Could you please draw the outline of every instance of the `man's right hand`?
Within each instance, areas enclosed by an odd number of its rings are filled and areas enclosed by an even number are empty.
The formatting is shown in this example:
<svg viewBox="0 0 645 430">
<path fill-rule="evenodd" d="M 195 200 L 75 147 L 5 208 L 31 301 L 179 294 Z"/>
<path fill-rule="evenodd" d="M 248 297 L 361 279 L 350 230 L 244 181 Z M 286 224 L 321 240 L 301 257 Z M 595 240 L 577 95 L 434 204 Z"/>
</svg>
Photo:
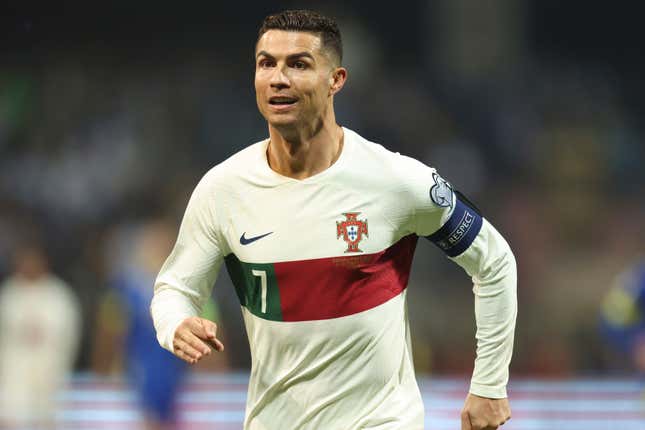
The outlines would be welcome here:
<svg viewBox="0 0 645 430">
<path fill-rule="evenodd" d="M 212 348 L 219 352 L 224 351 L 224 346 L 220 340 L 216 338 L 217 326 L 214 322 L 200 317 L 189 317 L 182 321 L 175 331 L 173 342 L 174 354 L 178 357 L 191 364 L 197 363 L 202 358 L 210 354 Z"/>
</svg>

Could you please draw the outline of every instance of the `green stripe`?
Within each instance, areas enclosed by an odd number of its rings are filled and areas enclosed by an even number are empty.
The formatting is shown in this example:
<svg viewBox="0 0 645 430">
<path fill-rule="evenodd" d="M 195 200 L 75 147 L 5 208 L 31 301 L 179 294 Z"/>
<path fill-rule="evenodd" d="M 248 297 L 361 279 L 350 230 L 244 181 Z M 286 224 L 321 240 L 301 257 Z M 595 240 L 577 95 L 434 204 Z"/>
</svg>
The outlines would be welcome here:
<svg viewBox="0 0 645 430">
<path fill-rule="evenodd" d="M 234 254 L 229 254 L 225 259 L 227 270 L 234 286 L 241 305 L 245 307 L 252 313 L 261 318 L 277 321 L 283 321 L 281 309 L 279 289 L 276 278 L 273 264 L 269 263 L 248 263 L 240 261 Z M 263 278 L 266 278 L 266 297 L 263 301 L 262 294 L 262 286 Z"/>
</svg>

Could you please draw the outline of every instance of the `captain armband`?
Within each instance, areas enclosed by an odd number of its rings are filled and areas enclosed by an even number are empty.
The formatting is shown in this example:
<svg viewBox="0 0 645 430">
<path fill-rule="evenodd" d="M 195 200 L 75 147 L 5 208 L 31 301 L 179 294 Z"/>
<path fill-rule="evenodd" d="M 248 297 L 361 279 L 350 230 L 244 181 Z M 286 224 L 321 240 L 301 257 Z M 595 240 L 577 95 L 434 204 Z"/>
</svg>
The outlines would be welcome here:
<svg viewBox="0 0 645 430">
<path fill-rule="evenodd" d="M 455 257 L 461 254 L 470 246 L 477 236 L 482 226 L 482 215 L 478 208 L 474 205 L 464 196 L 460 192 L 455 190 L 455 207 L 451 216 L 445 224 L 438 231 L 425 237 L 443 250 L 450 257 Z"/>
</svg>

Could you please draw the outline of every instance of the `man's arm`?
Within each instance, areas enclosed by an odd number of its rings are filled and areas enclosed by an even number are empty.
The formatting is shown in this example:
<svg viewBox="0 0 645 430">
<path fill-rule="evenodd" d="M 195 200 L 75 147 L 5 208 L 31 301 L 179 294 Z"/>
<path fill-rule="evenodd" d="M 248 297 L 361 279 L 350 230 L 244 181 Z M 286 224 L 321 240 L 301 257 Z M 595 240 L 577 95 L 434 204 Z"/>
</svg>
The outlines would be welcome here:
<svg viewBox="0 0 645 430">
<path fill-rule="evenodd" d="M 512 355 L 515 321 L 517 312 L 516 293 L 516 262 L 508 244 L 492 225 L 483 219 L 481 230 L 467 249 L 461 254 L 451 259 L 458 264 L 473 278 L 475 301 L 475 314 L 477 329 L 477 354 L 469 392 L 462 414 L 462 428 L 469 430 L 496 428 L 510 418 L 510 409 L 507 397 L 508 368 Z"/>
<path fill-rule="evenodd" d="M 449 183 L 442 179 L 435 170 L 413 159 L 402 157 L 401 164 L 407 192 L 401 195 L 400 208 L 409 213 L 410 227 L 416 234 L 426 237 L 444 251 L 449 258 L 461 266 L 472 278 L 474 284 L 477 349 L 477 355 L 469 392 L 462 416 L 462 429 L 494 429 L 511 417 L 507 398 L 506 387 L 508 379 L 508 367 L 511 359 L 517 306 L 516 295 L 516 265 L 514 257 L 506 241 L 488 221 L 483 218 L 479 210 L 462 195 L 454 191 Z"/>
<path fill-rule="evenodd" d="M 223 345 L 216 337 L 217 326 L 214 322 L 198 317 L 205 301 L 209 298 L 223 258 L 223 242 L 218 233 L 217 217 L 213 205 L 214 197 L 210 187 L 207 174 L 196 187 L 187 206 L 176 243 L 171 253 L 163 265 L 155 283 L 154 295 L 151 304 L 151 312 L 159 343 L 163 347 L 189 363 L 194 363 L 211 352 L 211 347 L 219 351 L 223 351 Z"/>
<path fill-rule="evenodd" d="M 514 257 L 507 243 L 492 225 L 483 218 L 481 229 L 468 248 L 462 253 L 451 258 L 471 276 L 474 284 L 473 291 L 475 298 L 475 315 L 477 327 L 477 356 L 470 388 L 471 393 L 482 397 L 495 398 L 507 398 L 506 387 L 508 379 L 508 368 L 512 354 L 514 329 L 517 310 L 516 297 L 516 265 Z"/>
</svg>

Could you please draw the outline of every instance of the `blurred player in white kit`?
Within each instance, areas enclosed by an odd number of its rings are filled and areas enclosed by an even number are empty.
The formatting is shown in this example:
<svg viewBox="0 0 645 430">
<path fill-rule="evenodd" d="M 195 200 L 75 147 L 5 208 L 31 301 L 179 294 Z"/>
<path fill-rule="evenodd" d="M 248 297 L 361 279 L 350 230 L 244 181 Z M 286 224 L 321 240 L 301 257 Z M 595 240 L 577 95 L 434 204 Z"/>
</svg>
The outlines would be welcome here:
<svg viewBox="0 0 645 430">
<path fill-rule="evenodd" d="M 71 369 L 76 355 L 81 329 L 80 307 L 76 298 L 68 285 L 50 272 L 44 251 L 39 245 L 31 244 L 21 247 L 14 253 L 13 272 L 0 287 L 0 428 L 15 430 L 55 429 L 56 397 Z"/>
</svg>

